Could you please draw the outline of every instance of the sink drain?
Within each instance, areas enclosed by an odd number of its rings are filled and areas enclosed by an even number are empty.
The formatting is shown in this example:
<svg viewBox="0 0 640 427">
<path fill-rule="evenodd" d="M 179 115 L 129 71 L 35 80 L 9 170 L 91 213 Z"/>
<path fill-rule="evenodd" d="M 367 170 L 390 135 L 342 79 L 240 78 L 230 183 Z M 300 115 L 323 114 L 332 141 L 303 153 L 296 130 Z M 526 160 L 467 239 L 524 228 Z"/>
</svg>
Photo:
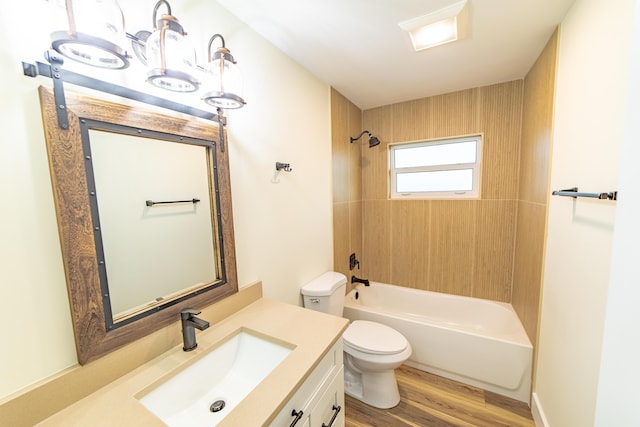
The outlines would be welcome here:
<svg viewBox="0 0 640 427">
<path fill-rule="evenodd" d="M 225 401 L 223 400 L 217 400 L 213 402 L 210 407 L 210 411 L 214 413 L 221 411 L 225 406 Z"/>
</svg>

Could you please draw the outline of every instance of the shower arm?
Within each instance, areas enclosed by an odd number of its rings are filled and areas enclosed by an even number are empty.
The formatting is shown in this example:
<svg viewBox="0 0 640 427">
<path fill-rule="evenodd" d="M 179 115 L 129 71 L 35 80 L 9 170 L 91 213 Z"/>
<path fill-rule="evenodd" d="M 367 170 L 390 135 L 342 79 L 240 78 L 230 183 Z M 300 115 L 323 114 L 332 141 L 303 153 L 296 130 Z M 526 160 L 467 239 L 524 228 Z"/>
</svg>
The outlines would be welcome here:
<svg viewBox="0 0 640 427">
<path fill-rule="evenodd" d="M 369 135 L 371 138 L 372 134 L 368 131 L 366 130 L 362 132 L 361 132 L 356 138 L 350 137 L 350 143 L 352 143 L 360 139 L 365 133 Z"/>
</svg>

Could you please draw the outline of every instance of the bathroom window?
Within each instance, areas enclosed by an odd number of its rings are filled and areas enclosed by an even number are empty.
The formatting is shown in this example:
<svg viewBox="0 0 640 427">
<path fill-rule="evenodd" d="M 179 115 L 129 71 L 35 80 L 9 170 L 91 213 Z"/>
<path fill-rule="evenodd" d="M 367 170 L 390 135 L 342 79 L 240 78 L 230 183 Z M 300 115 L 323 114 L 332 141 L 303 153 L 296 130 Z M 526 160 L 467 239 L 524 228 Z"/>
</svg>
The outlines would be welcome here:
<svg viewBox="0 0 640 427">
<path fill-rule="evenodd" d="M 481 136 L 471 136 L 461 138 L 433 140 L 398 144 L 390 146 L 390 198 L 395 199 L 411 198 L 424 199 L 454 199 L 458 198 L 471 199 L 480 197 L 480 171 L 482 147 Z"/>
</svg>

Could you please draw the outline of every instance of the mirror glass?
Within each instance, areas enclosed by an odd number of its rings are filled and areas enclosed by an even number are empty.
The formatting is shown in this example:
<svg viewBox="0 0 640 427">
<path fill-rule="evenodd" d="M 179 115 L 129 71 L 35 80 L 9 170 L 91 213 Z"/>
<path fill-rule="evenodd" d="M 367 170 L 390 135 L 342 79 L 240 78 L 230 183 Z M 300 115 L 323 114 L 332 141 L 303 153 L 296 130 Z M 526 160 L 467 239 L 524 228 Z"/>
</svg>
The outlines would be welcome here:
<svg viewBox="0 0 640 427">
<path fill-rule="evenodd" d="M 88 127 L 88 141 L 82 141 L 86 157 L 91 157 L 87 164 L 89 181 L 92 175 L 96 196 L 96 208 L 93 222 L 102 245 L 97 248 L 99 258 L 103 258 L 105 288 L 109 297 L 105 299 L 105 307 L 109 306 L 113 323 L 117 324 L 143 311 L 213 283 L 218 279 L 216 261 L 215 225 L 211 213 L 215 206 L 210 196 L 215 193 L 216 182 L 212 178 L 209 150 L 213 147 L 210 142 L 194 140 L 175 142 L 170 134 L 147 137 L 129 133 L 127 128 L 111 126 L 106 130 L 101 123 L 89 124 L 86 120 L 84 125 Z"/>
<path fill-rule="evenodd" d="M 187 308 L 199 309 L 233 294 L 238 291 L 230 186 L 228 153 L 221 149 L 224 130 L 214 121 L 148 111 L 144 107 L 107 102 L 65 91 L 66 108 L 58 109 L 51 89 L 40 87 L 39 92 L 62 252 L 79 363 L 84 364 L 167 325 L 179 322 L 181 310 Z M 60 127 L 57 111 L 67 112 L 69 127 Z"/>
</svg>

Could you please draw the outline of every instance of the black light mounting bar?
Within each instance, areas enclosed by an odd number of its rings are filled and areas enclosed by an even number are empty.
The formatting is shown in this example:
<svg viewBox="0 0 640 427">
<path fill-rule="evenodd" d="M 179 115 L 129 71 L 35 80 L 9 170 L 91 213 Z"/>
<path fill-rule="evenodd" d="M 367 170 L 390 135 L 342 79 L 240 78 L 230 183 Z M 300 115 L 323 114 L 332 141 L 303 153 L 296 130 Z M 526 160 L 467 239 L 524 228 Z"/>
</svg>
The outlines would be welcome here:
<svg viewBox="0 0 640 427">
<path fill-rule="evenodd" d="M 94 78 L 71 71 L 62 69 L 63 60 L 61 55 L 52 50 L 45 52 L 45 57 L 51 65 L 39 62 L 33 63 L 22 62 L 24 76 L 30 77 L 43 76 L 53 79 L 54 98 L 57 106 L 58 116 L 58 124 L 61 129 L 68 129 L 69 125 L 66 110 L 63 82 L 64 82 L 118 96 L 147 104 L 160 107 L 192 116 L 220 123 L 220 143 L 221 151 L 224 151 L 224 134 L 223 127 L 226 123 L 226 118 L 222 115 L 222 111 L 219 107 L 216 113 L 210 112 L 172 101 L 160 97 Z"/>
</svg>

